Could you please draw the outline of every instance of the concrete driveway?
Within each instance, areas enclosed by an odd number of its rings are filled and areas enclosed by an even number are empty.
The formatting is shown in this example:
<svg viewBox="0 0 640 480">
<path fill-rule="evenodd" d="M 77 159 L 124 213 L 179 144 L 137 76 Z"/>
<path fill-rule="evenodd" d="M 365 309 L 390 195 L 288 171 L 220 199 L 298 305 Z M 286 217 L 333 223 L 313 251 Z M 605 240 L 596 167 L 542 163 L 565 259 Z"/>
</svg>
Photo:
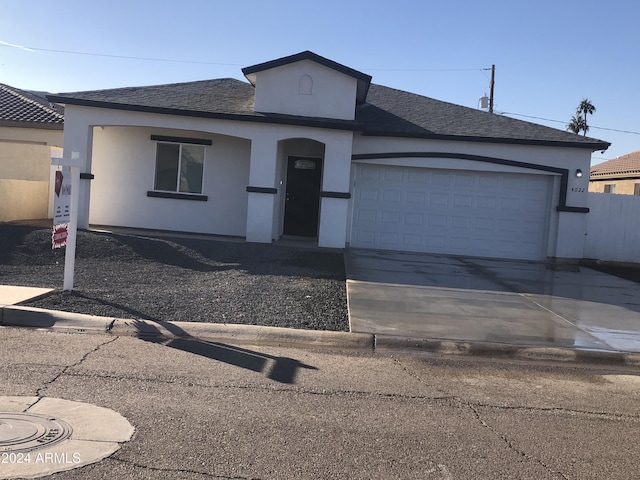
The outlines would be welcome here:
<svg viewBox="0 0 640 480">
<path fill-rule="evenodd" d="M 609 351 L 640 352 L 640 284 L 583 267 L 550 265 L 542 263 L 457 257 L 369 250 L 351 249 L 345 253 L 347 279 L 347 292 L 351 331 L 356 332 L 433 339 L 485 342 L 532 346 L 547 346 Z"/>
</svg>

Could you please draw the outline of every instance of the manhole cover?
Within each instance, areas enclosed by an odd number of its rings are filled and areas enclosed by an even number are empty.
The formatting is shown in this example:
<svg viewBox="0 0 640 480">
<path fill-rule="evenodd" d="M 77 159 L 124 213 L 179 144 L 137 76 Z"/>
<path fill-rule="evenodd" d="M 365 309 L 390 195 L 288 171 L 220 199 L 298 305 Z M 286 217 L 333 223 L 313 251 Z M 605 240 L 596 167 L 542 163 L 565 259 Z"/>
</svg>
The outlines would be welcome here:
<svg viewBox="0 0 640 480">
<path fill-rule="evenodd" d="M 51 445 L 58 443 L 68 438 L 72 432 L 72 427 L 64 421 L 57 419 L 45 416 L 26 413 L 14 413 L 0 412 L 0 452 L 24 452 Z"/>
</svg>

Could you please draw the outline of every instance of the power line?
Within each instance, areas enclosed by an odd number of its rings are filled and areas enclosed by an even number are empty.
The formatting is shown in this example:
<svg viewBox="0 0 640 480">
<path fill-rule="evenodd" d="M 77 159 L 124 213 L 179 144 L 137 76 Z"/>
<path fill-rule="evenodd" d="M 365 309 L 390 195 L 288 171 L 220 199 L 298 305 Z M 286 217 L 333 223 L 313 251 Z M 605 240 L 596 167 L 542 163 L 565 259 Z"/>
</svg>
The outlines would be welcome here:
<svg viewBox="0 0 640 480">
<path fill-rule="evenodd" d="M 429 68 L 430 69 L 414 68 L 409 69 L 405 68 L 362 68 L 362 70 L 373 71 L 391 71 L 414 72 L 447 72 L 470 71 L 480 71 L 485 70 L 482 68 L 439 68 L 435 69 Z"/>
<path fill-rule="evenodd" d="M 535 116 L 528 115 L 510 112 L 496 112 L 505 115 L 512 115 L 541 120 L 552 122 L 567 124 L 569 122 L 551 119 Z M 589 128 L 593 128 L 603 130 L 611 131 L 615 132 L 633 134 L 640 135 L 640 132 L 631 131 L 627 130 L 615 129 L 603 127 L 593 126 L 595 125 L 589 125 Z"/>
<path fill-rule="evenodd" d="M 78 55 L 113 58 L 137 60 L 165 62 L 179 63 L 196 64 L 208 65 L 229 66 L 243 67 L 245 65 L 230 63 L 211 62 L 190 60 L 168 59 L 148 57 L 143 57 L 120 55 L 85 52 L 51 49 L 28 47 L 0 43 L 0 47 L 15 48 L 26 50 L 69 54 Z"/>
<path fill-rule="evenodd" d="M 0 47 L 13 48 L 29 51 L 35 51 L 67 54 L 89 56 L 124 59 L 150 61 L 210 65 L 227 66 L 244 67 L 244 64 L 230 63 L 212 62 L 192 60 L 168 59 L 164 58 L 132 56 L 122 55 L 75 51 L 54 49 L 49 49 L 23 46 L 0 41 Z M 481 71 L 486 69 L 480 68 L 409 68 L 367 68 L 362 70 L 381 71 L 427 72 Z"/>
<path fill-rule="evenodd" d="M 225 66 L 244 67 L 244 64 L 214 62 L 147 57 L 132 56 L 109 54 L 53 49 L 48 49 L 23 46 L 0 41 L 0 47 L 21 49 L 27 51 L 36 51 L 100 57 L 109 58 L 176 63 Z M 363 70 L 374 71 L 394 71 L 417 72 L 451 72 L 480 71 L 486 76 L 485 71 L 491 69 L 487 68 L 456 68 L 424 69 L 414 68 L 410 69 L 392 68 L 367 68 Z M 568 122 L 563 121 L 528 115 L 510 112 L 495 112 L 505 115 L 512 115 L 558 123 L 566 124 Z M 640 135 L 640 132 L 608 128 L 589 125 L 590 128 L 616 132 Z"/>
</svg>

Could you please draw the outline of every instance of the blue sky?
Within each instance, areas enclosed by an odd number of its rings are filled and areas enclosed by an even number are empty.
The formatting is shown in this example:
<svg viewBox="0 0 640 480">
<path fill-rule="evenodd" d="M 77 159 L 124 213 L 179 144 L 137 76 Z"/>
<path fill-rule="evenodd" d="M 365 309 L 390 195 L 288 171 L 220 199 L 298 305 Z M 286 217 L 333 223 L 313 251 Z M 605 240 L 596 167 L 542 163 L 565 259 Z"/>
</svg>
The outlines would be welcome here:
<svg viewBox="0 0 640 480">
<path fill-rule="evenodd" d="M 81 0 L 0 0 L 0 82 L 24 89 L 64 92 L 231 77 L 244 80 L 240 68 L 308 50 L 374 76 L 372 82 L 475 108 L 480 97 L 489 92 L 490 65 L 496 64 L 495 112 L 564 130 L 581 99 L 588 97 L 598 110 L 587 119 L 591 127 L 587 135 L 613 143 L 605 153 L 593 152 L 592 164 L 640 149 L 640 135 L 604 129 L 640 132 L 640 3 L 635 0 L 584 0 L 576 3 L 563 0 L 442 0 L 324 0 L 320 1 L 264 0 L 183 0 L 174 2 L 153 0 L 112 0 L 100 2 Z M 177 62 L 132 59 L 119 57 L 181 60 Z M 86 52 L 94 56 L 62 52 Z"/>
</svg>

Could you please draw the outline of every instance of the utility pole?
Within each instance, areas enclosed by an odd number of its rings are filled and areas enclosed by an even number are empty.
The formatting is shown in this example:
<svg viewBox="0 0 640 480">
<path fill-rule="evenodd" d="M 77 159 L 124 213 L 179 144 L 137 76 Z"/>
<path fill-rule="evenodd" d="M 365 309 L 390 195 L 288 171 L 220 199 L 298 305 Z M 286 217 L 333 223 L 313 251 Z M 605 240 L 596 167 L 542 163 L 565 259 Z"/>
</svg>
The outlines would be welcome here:
<svg viewBox="0 0 640 480">
<path fill-rule="evenodd" d="M 494 89 L 495 69 L 495 65 L 492 65 L 491 70 L 490 88 L 489 109 L 489 113 L 493 113 L 494 97 Z"/>
</svg>

